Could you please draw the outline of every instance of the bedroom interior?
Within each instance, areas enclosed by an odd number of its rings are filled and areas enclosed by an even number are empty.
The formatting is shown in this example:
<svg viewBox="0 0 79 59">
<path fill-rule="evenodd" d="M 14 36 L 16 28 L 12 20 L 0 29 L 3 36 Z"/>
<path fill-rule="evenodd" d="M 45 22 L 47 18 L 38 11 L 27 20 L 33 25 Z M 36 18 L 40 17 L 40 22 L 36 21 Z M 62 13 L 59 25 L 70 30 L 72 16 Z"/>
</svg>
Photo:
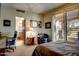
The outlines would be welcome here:
<svg viewBox="0 0 79 59">
<path fill-rule="evenodd" d="M 0 56 L 79 56 L 79 4 L 77 3 L 1 3 L 0 6 Z"/>
</svg>

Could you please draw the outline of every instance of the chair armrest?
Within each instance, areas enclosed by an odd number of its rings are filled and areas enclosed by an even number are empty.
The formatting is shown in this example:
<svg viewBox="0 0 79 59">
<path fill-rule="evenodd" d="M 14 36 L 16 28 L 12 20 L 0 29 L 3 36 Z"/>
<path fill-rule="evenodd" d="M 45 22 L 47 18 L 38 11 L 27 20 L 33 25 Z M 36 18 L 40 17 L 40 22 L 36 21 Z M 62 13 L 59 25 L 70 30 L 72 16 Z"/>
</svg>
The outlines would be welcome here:
<svg viewBox="0 0 79 59">
<path fill-rule="evenodd" d="M 7 39 L 8 41 L 12 41 L 13 37 L 8 37 Z"/>
</svg>

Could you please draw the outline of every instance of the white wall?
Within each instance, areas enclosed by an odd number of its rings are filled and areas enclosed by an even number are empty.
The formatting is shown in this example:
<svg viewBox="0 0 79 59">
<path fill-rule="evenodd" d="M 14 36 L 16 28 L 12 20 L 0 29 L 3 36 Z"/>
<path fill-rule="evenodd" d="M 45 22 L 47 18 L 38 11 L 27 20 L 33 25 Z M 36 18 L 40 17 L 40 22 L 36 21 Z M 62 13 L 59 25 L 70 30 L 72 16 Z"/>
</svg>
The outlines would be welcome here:
<svg viewBox="0 0 79 59">
<path fill-rule="evenodd" d="M 1 16 L 1 3 L 0 5 L 0 18 Z"/>
<path fill-rule="evenodd" d="M 16 12 L 16 9 L 11 7 L 8 7 L 1 5 L 1 12 L 0 25 L 0 32 L 7 33 L 9 33 L 9 36 L 13 36 L 15 29 L 16 31 L 15 26 L 16 25 L 15 22 L 16 24 L 15 18 L 16 16 L 21 17 L 23 17 L 27 20 L 39 20 L 37 21 L 43 20 L 41 15 L 36 14 L 31 12 L 32 13 L 28 12 L 22 13 Z M 11 20 L 11 26 L 9 27 L 4 27 L 3 25 L 3 21 L 4 19 Z M 42 28 L 35 28 L 32 30 L 38 33 L 41 33 L 42 32 Z"/>
<path fill-rule="evenodd" d="M 31 13 L 31 17 L 30 20 L 42 21 L 43 21 L 43 19 L 41 15 L 39 15 Z M 37 33 L 38 35 L 38 33 L 42 33 L 43 28 L 42 30 L 43 26 L 42 28 L 33 28 L 33 31 Z M 42 25 L 43 25 L 43 24 L 42 23 Z"/>
<path fill-rule="evenodd" d="M 0 32 L 5 33 L 3 32 L 8 33 L 9 33 L 9 36 L 13 36 L 13 35 L 15 28 L 15 9 L 7 7 L 1 5 L 1 12 L 0 25 Z M 9 27 L 4 27 L 3 25 L 3 21 L 4 19 L 12 21 L 11 22 L 11 26 Z"/>
<path fill-rule="evenodd" d="M 45 33 L 49 35 L 49 40 L 52 40 L 52 28 L 49 29 L 45 29 L 45 24 L 46 22 L 52 22 L 52 17 L 48 15 L 46 15 L 44 16 L 44 21 L 43 21 L 44 23 L 43 23 L 43 33 Z M 52 24 L 51 24 L 52 25 Z M 52 26 L 51 27 L 52 27 Z"/>
</svg>

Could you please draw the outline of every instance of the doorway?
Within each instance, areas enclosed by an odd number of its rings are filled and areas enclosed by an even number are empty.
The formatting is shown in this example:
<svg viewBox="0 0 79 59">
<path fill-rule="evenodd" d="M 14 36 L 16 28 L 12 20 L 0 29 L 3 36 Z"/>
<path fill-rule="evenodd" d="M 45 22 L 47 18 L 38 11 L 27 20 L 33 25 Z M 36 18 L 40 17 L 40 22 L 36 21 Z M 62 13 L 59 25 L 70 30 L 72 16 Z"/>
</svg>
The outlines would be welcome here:
<svg viewBox="0 0 79 59">
<path fill-rule="evenodd" d="M 24 27 L 25 29 L 24 24 L 24 18 L 22 17 L 15 17 L 16 19 L 16 25 L 17 37 L 16 42 L 16 46 L 19 46 L 24 44 L 24 34 L 25 36 Z"/>
</svg>

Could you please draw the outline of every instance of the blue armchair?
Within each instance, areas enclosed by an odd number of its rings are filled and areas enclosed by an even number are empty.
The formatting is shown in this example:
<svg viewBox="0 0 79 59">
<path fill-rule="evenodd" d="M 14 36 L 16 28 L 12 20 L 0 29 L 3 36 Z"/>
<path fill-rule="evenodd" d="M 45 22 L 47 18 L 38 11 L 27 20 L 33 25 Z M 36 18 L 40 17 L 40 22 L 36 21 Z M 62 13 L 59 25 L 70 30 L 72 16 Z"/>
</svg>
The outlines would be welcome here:
<svg viewBox="0 0 79 59">
<path fill-rule="evenodd" d="M 15 42 L 17 35 L 17 31 L 14 32 L 14 37 L 8 37 L 6 41 L 6 49 L 12 49 L 14 52 L 14 47 L 16 48 L 15 43 Z M 13 47 L 11 46 L 15 46 Z"/>
<path fill-rule="evenodd" d="M 40 44 L 41 43 L 45 43 L 49 41 L 49 36 L 46 34 L 38 34 L 39 38 L 38 36 L 38 43 Z M 40 41 L 41 41 L 41 42 L 40 43 Z"/>
</svg>

